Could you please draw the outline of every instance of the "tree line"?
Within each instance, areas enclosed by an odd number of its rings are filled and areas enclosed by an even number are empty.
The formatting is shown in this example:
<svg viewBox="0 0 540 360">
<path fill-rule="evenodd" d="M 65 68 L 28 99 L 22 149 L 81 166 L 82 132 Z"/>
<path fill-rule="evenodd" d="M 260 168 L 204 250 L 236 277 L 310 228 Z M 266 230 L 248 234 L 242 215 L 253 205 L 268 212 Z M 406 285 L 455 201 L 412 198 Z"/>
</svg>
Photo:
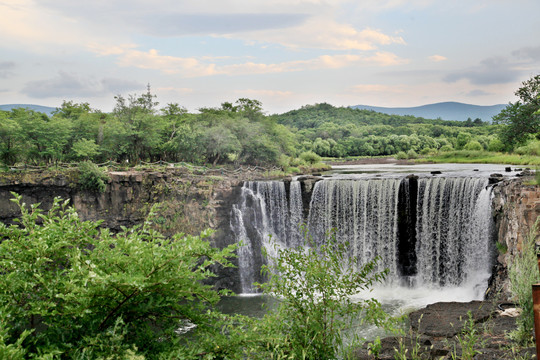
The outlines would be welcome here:
<svg viewBox="0 0 540 360">
<path fill-rule="evenodd" d="M 190 113 L 178 103 L 170 103 L 160 108 L 148 85 L 147 92 L 140 95 L 115 96 L 116 104 L 111 114 L 90 108 L 90 104 L 65 101 L 51 116 L 26 109 L 14 109 L 9 112 L 0 111 L 0 161 L 6 165 L 24 163 L 37 165 L 88 160 L 99 163 L 109 161 L 136 163 L 142 161 L 189 162 L 195 164 L 233 164 L 297 166 L 305 159 L 315 156 L 332 157 L 397 155 L 405 153 L 411 156 L 456 150 L 511 151 L 528 143 L 540 130 L 538 110 L 540 106 L 539 94 L 540 74 L 523 83 L 516 93 L 520 100 L 507 106 L 491 123 L 477 119 L 463 122 L 384 114 L 372 111 L 333 106 L 326 103 L 310 105 L 283 114 L 265 115 L 261 101 L 241 97 L 235 103 L 225 102 L 218 107 L 198 109 L 198 113 Z"/>
</svg>

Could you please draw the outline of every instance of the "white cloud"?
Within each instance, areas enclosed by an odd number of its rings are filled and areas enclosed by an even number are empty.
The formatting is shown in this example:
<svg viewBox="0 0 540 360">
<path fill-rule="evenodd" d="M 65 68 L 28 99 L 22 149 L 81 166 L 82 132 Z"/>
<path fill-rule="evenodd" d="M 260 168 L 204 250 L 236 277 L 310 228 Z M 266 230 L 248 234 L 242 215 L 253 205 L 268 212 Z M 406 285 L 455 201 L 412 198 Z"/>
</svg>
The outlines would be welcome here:
<svg viewBox="0 0 540 360">
<path fill-rule="evenodd" d="M 381 45 L 399 44 L 404 45 L 406 40 L 399 36 L 390 36 L 377 29 L 367 28 L 360 30 L 349 24 L 343 24 L 339 22 L 331 16 L 314 16 L 299 25 L 287 30 L 289 31 L 276 30 L 256 31 L 236 34 L 233 36 L 246 40 L 279 44 L 286 47 L 297 49 L 306 48 L 330 50 L 357 50 L 364 51 L 377 49 Z M 225 35 L 230 38 L 234 37 L 230 35 Z"/>
<path fill-rule="evenodd" d="M 156 70 L 168 74 L 179 74 L 185 77 L 195 77 L 217 75 L 247 75 L 290 72 L 310 70 L 343 68 L 360 64 L 374 66 L 387 66 L 403 64 L 408 61 L 392 53 L 384 52 L 378 52 L 370 56 L 345 54 L 341 55 L 322 55 L 316 58 L 305 60 L 298 60 L 271 64 L 252 62 L 253 61 L 228 65 L 219 65 L 209 62 L 208 63 L 194 57 L 186 58 L 162 55 L 155 49 L 151 49 L 147 52 L 125 48 L 121 54 L 113 53 L 118 56 L 117 62 L 119 66 Z M 99 50 L 100 54 L 107 53 Z"/>
<path fill-rule="evenodd" d="M 433 55 L 428 57 L 429 60 L 435 62 L 439 62 L 447 60 L 447 58 L 441 55 Z"/>
<path fill-rule="evenodd" d="M 20 48 L 40 53 L 56 53 L 61 46 L 66 52 L 81 48 L 86 41 L 98 38 L 97 34 L 99 30 L 90 29 L 76 20 L 72 17 L 55 12 L 31 0 L 7 0 L 0 3 L 0 41 L 4 47 Z M 113 34 L 109 34 L 110 39 Z"/>
</svg>

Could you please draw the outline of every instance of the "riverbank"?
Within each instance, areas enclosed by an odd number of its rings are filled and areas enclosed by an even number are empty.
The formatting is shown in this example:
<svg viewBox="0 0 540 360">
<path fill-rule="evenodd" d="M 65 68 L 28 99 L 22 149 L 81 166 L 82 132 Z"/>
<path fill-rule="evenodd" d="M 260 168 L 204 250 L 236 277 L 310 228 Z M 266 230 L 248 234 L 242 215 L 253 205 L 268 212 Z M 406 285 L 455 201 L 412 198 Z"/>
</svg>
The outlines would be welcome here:
<svg viewBox="0 0 540 360">
<path fill-rule="evenodd" d="M 410 327 L 405 335 L 384 338 L 380 340 L 380 346 L 369 346 L 373 351 L 368 351 L 368 344 L 357 351 L 354 358 L 360 360 L 421 359 L 436 359 L 440 360 L 461 359 L 491 360 L 512 359 L 533 359 L 537 350 L 533 347 L 520 347 L 508 338 L 508 334 L 516 328 L 516 318 L 506 315 L 512 311 L 502 312 L 498 307 L 501 303 L 486 301 L 474 301 L 466 303 L 448 302 L 429 305 L 425 308 L 409 314 Z"/>
<path fill-rule="evenodd" d="M 340 158 L 325 158 L 324 162 L 330 165 L 356 165 L 379 164 L 391 164 L 406 165 L 435 163 L 439 164 L 444 163 L 461 163 L 484 164 L 498 164 L 517 165 L 534 168 L 540 166 L 540 156 L 532 155 L 526 155 L 499 153 L 484 151 L 478 151 L 456 150 L 457 151 L 441 152 L 431 155 L 422 155 L 417 158 L 411 159 L 399 159 L 390 156 L 382 157 Z"/>
<path fill-rule="evenodd" d="M 476 151 L 458 150 L 460 151 L 440 152 L 435 155 L 427 156 L 414 161 L 421 163 L 425 162 L 430 163 L 469 163 L 500 164 L 517 165 L 535 167 L 540 166 L 540 156 L 534 155 L 524 155 L 503 153 L 499 153 L 484 151 Z"/>
</svg>

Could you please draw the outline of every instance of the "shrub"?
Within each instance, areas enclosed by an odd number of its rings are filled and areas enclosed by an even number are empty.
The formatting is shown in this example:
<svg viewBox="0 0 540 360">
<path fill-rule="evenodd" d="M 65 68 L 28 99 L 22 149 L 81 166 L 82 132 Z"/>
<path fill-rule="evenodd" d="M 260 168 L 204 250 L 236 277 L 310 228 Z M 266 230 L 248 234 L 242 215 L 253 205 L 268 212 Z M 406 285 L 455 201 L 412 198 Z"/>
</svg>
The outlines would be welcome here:
<svg viewBox="0 0 540 360">
<path fill-rule="evenodd" d="M 539 282 L 540 278 L 535 247 L 535 243 L 537 230 L 540 223 L 540 217 L 538 217 L 533 227 L 523 241 L 522 251 L 518 253 L 509 267 L 510 289 L 523 312 L 517 320 L 517 329 L 510 334 L 513 339 L 522 344 L 530 344 L 533 340 L 531 335 L 534 327 L 533 304 L 531 293 L 531 288 L 532 284 Z"/>
<path fill-rule="evenodd" d="M 79 172 L 79 178 L 78 182 L 81 188 L 81 189 L 94 192 L 103 193 L 106 189 L 106 181 L 108 180 L 108 176 L 95 164 L 90 161 L 84 161 L 79 164 L 78 168 Z"/>
<path fill-rule="evenodd" d="M 302 153 L 301 153 L 299 157 L 303 161 L 307 164 L 310 165 L 317 163 L 321 161 L 321 157 L 315 153 L 311 151 L 307 151 Z"/>
<path fill-rule="evenodd" d="M 515 148 L 515 152 L 521 155 L 525 155 L 540 156 L 540 141 L 536 140 L 532 140 L 534 141 L 531 141 L 527 144 L 516 149 Z"/>
<path fill-rule="evenodd" d="M 142 355 L 155 357 L 192 346 L 189 338 L 182 343 L 176 332 L 181 324 L 189 322 L 198 325 L 199 332 L 211 326 L 221 328 L 206 310 L 219 299 L 219 293 L 202 283 L 213 275 L 208 269 L 219 264 L 228 266 L 234 247 L 228 247 L 222 250 L 212 248 L 206 239 L 212 232 L 206 231 L 196 237 L 177 235 L 168 239 L 152 228 L 149 221 L 114 235 L 107 230 L 99 228 L 99 222 L 81 222 L 74 209 L 67 207 L 67 202 L 55 199 L 50 211 L 44 215 L 34 204 L 28 210 L 21 202 L 21 196 L 15 195 L 15 201 L 23 213 L 17 225 L 0 225 L 0 320 L 0 351 L 9 350 L 13 355 L 28 358 L 72 358 L 89 359 L 100 358 L 139 359 Z"/>
<path fill-rule="evenodd" d="M 419 156 L 418 155 L 413 149 L 409 149 L 411 150 L 408 150 L 407 155 L 408 159 L 415 159 Z"/>
<path fill-rule="evenodd" d="M 337 242 L 334 231 L 330 234 L 323 245 L 318 246 L 306 233 L 304 245 L 296 248 L 282 248 L 274 244 L 276 256 L 269 259 L 269 265 L 263 266 L 263 271 L 270 278 L 267 283 L 259 285 L 265 293 L 281 298 L 278 308 L 265 317 L 263 328 L 272 329 L 273 337 L 267 340 L 270 348 L 279 353 L 273 354 L 296 359 L 335 359 L 347 352 L 344 339 L 345 330 L 351 328 L 354 322 L 363 317 L 364 322 L 379 325 L 388 325 L 388 318 L 377 301 L 370 299 L 353 302 L 350 296 L 369 288 L 375 283 L 383 280 L 388 270 L 381 273 L 375 272 L 376 259 L 363 265 L 356 271 L 352 270 L 354 264 L 358 264 L 357 258 L 349 258 L 347 244 Z"/>
<path fill-rule="evenodd" d="M 483 146 L 477 141 L 475 140 L 471 140 L 464 146 L 464 150 L 473 151 L 480 151 L 484 150 Z"/>
<path fill-rule="evenodd" d="M 407 154 L 404 151 L 400 151 L 395 155 L 396 159 L 400 160 L 404 160 L 408 158 Z"/>
<path fill-rule="evenodd" d="M 439 150 L 439 151 L 444 152 L 449 152 L 454 151 L 453 147 L 450 145 L 443 145 Z"/>
<path fill-rule="evenodd" d="M 505 146 L 503 142 L 498 138 L 494 138 L 490 140 L 488 146 L 488 150 L 494 152 L 502 152 L 505 148 Z"/>
</svg>

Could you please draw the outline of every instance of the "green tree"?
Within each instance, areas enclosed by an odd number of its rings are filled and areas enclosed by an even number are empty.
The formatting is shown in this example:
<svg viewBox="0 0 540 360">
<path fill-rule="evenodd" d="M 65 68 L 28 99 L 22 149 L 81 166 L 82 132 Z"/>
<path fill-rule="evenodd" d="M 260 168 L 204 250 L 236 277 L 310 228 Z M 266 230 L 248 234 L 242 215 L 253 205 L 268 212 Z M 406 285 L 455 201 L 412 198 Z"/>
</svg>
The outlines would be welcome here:
<svg viewBox="0 0 540 360">
<path fill-rule="evenodd" d="M 237 156 L 242 150 L 242 146 L 237 137 L 232 133 L 230 129 L 222 125 L 212 127 L 205 131 L 203 138 L 203 142 L 206 152 L 207 159 L 215 165 L 221 162 L 226 162 L 228 159 L 228 155 Z"/>
<path fill-rule="evenodd" d="M 73 125 L 69 119 L 55 116 L 51 118 L 44 114 L 35 112 L 31 110 L 17 109 L 13 109 L 11 113 L 11 118 L 17 122 L 20 127 L 21 140 L 25 143 L 24 156 L 27 161 L 50 163 L 59 161 L 66 157 L 66 155 Z"/>
<path fill-rule="evenodd" d="M 82 138 L 74 143 L 71 149 L 73 154 L 76 158 L 86 160 L 91 159 L 95 157 L 100 153 L 100 149 L 98 144 L 96 144 L 94 140 L 89 140 Z"/>
<path fill-rule="evenodd" d="M 68 101 L 64 100 L 60 108 L 56 108 L 56 109 L 53 113 L 54 116 L 58 116 L 64 118 L 74 120 L 78 119 L 81 115 L 90 113 L 92 110 L 88 102 L 80 103 L 75 103 L 72 101 Z"/>
<path fill-rule="evenodd" d="M 15 120 L 8 118 L 7 113 L 3 112 L 0 112 L 0 161 L 7 165 L 14 165 L 19 157 L 23 150 L 21 142 L 21 128 Z"/>
<path fill-rule="evenodd" d="M 536 75 L 530 79 L 523 82 L 521 87 L 514 93 L 520 100 L 514 103 L 511 103 L 497 115 L 493 119 L 494 124 L 502 124 L 499 135 L 503 143 L 507 145 L 507 149 L 511 149 L 518 145 L 524 144 L 531 136 L 540 132 L 540 75 Z"/>
</svg>

